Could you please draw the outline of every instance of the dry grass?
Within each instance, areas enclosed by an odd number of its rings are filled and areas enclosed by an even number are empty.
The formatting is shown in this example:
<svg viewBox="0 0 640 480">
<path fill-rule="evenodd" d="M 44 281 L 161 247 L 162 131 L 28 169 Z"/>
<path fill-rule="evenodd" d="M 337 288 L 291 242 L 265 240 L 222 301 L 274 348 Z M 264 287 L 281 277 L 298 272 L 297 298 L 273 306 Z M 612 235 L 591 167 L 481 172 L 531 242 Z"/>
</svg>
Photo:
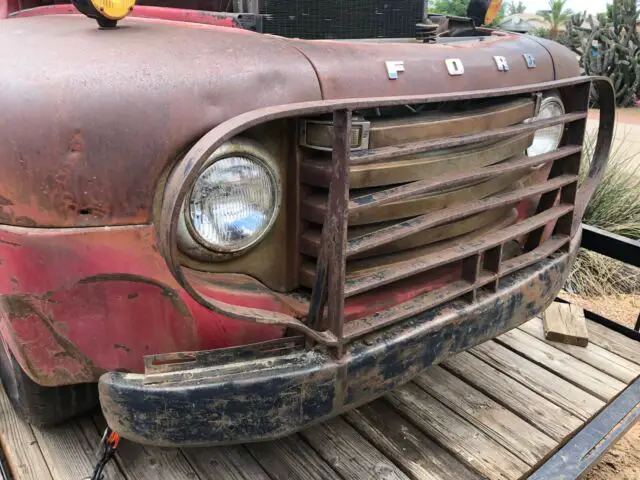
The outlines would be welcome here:
<svg viewBox="0 0 640 480">
<path fill-rule="evenodd" d="M 611 153 L 609 162 L 602 181 L 591 200 L 585 214 L 585 223 L 604 229 L 608 231 L 636 239 L 640 239 L 640 164 L 637 153 L 630 153 L 624 150 L 624 141 L 615 146 Z M 592 157 L 596 138 L 590 137 L 585 140 L 581 177 L 585 176 Z"/>
<path fill-rule="evenodd" d="M 578 256 L 565 287 L 568 292 L 587 297 L 597 297 L 621 295 L 625 294 L 636 295 L 640 294 L 640 269 L 622 263 L 591 251 L 582 250 Z"/>
<path fill-rule="evenodd" d="M 574 295 L 561 291 L 558 296 L 563 299 L 590 311 L 630 328 L 634 327 L 640 312 L 640 295 L 636 294 L 629 294 L 592 297 L 587 297 Z"/>
<path fill-rule="evenodd" d="M 635 239 L 640 239 L 640 172 L 637 155 L 625 153 L 619 146 L 612 151 L 609 163 L 601 183 L 594 195 L 585 213 L 584 223 Z M 640 269 L 626 265 L 593 252 L 582 250 L 579 255 L 566 287 L 569 292 L 589 297 L 598 297 L 612 295 L 640 293 Z M 582 176 L 586 174 L 592 155 L 595 139 L 591 137 L 585 141 L 583 161 Z"/>
</svg>

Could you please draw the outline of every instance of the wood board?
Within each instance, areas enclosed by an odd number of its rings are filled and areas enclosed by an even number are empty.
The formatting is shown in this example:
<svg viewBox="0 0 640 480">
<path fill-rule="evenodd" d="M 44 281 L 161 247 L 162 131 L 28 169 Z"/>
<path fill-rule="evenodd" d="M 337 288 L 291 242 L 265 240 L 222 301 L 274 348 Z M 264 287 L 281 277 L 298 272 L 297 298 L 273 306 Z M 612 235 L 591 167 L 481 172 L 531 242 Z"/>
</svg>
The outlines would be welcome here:
<svg viewBox="0 0 640 480">
<path fill-rule="evenodd" d="M 588 346 L 588 333 L 583 309 L 576 305 L 558 302 L 553 302 L 542 315 L 543 320 L 544 336 L 546 340 L 584 347 Z"/>
</svg>

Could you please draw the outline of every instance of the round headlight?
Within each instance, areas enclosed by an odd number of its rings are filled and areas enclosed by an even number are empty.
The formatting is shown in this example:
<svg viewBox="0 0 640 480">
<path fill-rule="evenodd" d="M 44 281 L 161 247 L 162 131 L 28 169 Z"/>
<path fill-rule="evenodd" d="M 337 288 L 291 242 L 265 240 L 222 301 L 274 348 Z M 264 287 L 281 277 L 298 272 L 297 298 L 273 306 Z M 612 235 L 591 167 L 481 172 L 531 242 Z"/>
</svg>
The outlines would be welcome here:
<svg viewBox="0 0 640 480">
<path fill-rule="evenodd" d="M 527 150 L 528 156 L 534 156 L 544 154 L 556 150 L 560 143 L 564 130 L 564 123 L 552 126 L 535 131 L 533 142 Z M 542 100 L 539 112 L 532 120 L 546 119 L 564 115 L 565 111 L 562 101 L 556 96 L 547 96 Z"/>
<path fill-rule="evenodd" d="M 243 251 L 257 244 L 270 230 L 277 216 L 280 198 L 278 174 L 267 161 L 250 152 L 233 151 L 214 159 L 201 174 L 194 185 L 186 207 L 187 227 L 195 239 L 206 248 L 222 254 L 231 254 Z"/>
</svg>

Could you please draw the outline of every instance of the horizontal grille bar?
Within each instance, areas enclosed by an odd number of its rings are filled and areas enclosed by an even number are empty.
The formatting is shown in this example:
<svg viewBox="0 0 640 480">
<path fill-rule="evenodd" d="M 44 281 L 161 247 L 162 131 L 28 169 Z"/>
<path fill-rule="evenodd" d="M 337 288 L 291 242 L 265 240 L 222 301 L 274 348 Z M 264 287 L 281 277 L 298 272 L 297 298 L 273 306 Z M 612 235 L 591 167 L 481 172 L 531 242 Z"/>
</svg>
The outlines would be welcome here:
<svg viewBox="0 0 640 480">
<path fill-rule="evenodd" d="M 501 263 L 499 271 L 499 276 L 504 276 L 529 266 L 552 254 L 560 249 L 570 241 L 570 237 L 567 235 L 557 234 L 550 238 L 540 246 L 533 250 L 512 259 L 506 260 Z"/>
<path fill-rule="evenodd" d="M 455 170 L 455 166 L 463 163 L 462 158 L 472 156 L 471 163 L 479 167 L 491 164 L 518 154 L 527 148 L 532 138 L 532 133 L 525 133 L 497 142 L 480 142 L 480 144 L 449 149 L 429 155 L 412 156 L 399 162 L 395 160 L 359 165 L 350 165 L 349 176 L 349 188 L 365 188 L 393 184 L 423 179 L 422 173 L 443 174 Z M 533 117 L 534 113 L 533 102 L 527 99 L 525 103 L 516 102 L 523 107 L 515 111 L 509 108 L 492 108 L 490 118 L 483 117 L 482 112 L 486 113 L 486 108 L 478 109 L 468 112 L 471 116 L 440 115 L 431 123 L 410 117 L 395 126 L 393 135 L 385 136 L 383 140 L 376 137 L 376 121 L 372 122 L 370 137 L 371 148 L 389 147 L 392 137 L 397 137 L 396 145 L 410 142 L 423 141 L 450 135 L 454 132 L 458 136 L 514 125 Z M 324 156 L 315 152 L 301 162 L 300 171 L 300 180 L 305 184 L 327 188 L 331 180 L 331 162 Z M 420 137 L 416 137 L 410 126 L 416 121 L 420 126 Z M 450 122 L 443 121 L 445 117 L 450 117 Z"/>
<path fill-rule="evenodd" d="M 349 212 L 358 213 L 377 206 L 415 196 L 430 193 L 440 189 L 462 186 L 466 183 L 484 180 L 496 175 L 522 171 L 563 158 L 567 156 L 581 152 L 582 146 L 566 146 L 551 152 L 533 157 L 523 156 L 494 165 L 462 173 L 456 173 L 418 181 L 370 194 L 360 196 L 351 200 L 349 204 Z"/>
<path fill-rule="evenodd" d="M 396 117 L 381 120 L 375 119 L 371 121 L 369 148 L 373 149 L 448 136 L 453 132 L 457 135 L 469 134 L 517 124 L 535 116 L 535 100 L 530 96 L 525 97 L 518 97 L 513 100 L 487 105 L 483 102 L 477 107 L 443 110 L 439 110 L 415 115 Z"/>
<path fill-rule="evenodd" d="M 421 295 L 388 309 L 345 324 L 344 335 L 346 340 L 353 340 L 376 330 L 421 313 L 496 281 L 500 277 L 524 268 L 552 254 L 568 243 L 570 239 L 568 235 L 555 235 L 542 246 L 533 251 L 502 263 L 499 274 L 492 274 L 485 270 L 481 272 L 475 282 L 460 280 L 451 283 L 445 286 Z"/>
<path fill-rule="evenodd" d="M 477 283 L 473 283 L 465 280 L 460 280 L 451 283 L 443 287 L 418 296 L 408 301 L 397 305 L 389 309 L 378 312 L 370 316 L 366 317 L 346 323 L 344 327 L 344 333 L 345 339 L 353 340 L 354 339 L 381 328 L 421 313 L 427 310 L 470 292 L 480 284 L 482 280 Z M 491 281 L 490 275 L 485 281 L 486 284 Z"/>
<path fill-rule="evenodd" d="M 351 212 L 348 216 L 348 227 L 360 227 L 368 225 L 402 221 L 408 218 L 420 216 L 435 211 L 488 197 L 505 191 L 517 184 L 524 177 L 531 172 L 522 171 L 503 175 L 498 175 L 485 181 L 473 182 L 463 187 L 447 189 L 432 194 L 420 195 L 394 202 L 386 202 L 375 208 L 364 209 L 359 212 Z M 321 202 L 319 194 L 312 197 L 308 197 L 302 202 L 301 215 L 303 219 L 315 224 L 323 224 L 326 216 L 327 206 L 326 200 Z M 349 191 L 350 195 L 355 192 Z"/>
<path fill-rule="evenodd" d="M 353 166 L 349 168 L 350 201 L 349 206 L 349 225 L 362 225 L 406 218 L 424 213 L 475 198 L 482 198 L 503 190 L 518 180 L 513 174 L 511 180 L 505 175 L 494 178 L 489 178 L 484 182 L 473 182 L 459 188 L 467 191 L 454 192 L 452 188 L 444 188 L 432 194 L 385 203 L 375 209 L 360 209 L 359 203 L 364 203 L 373 195 L 381 194 L 389 189 L 397 188 L 401 185 L 445 176 L 458 175 L 462 172 L 476 171 L 485 167 L 499 164 L 521 155 L 531 143 L 533 135 L 523 134 L 498 142 L 484 142 L 460 149 L 449 149 L 437 152 L 433 155 L 418 155 L 413 158 L 390 161 L 369 166 Z M 326 190 L 305 191 L 300 208 L 302 218 L 318 224 L 323 223 L 327 210 L 327 199 Z M 325 161 L 316 161 L 313 168 L 317 171 L 312 177 L 317 179 L 310 185 L 317 185 L 331 178 L 330 165 Z M 352 179 L 357 179 L 358 187 L 351 184 Z M 376 189 L 358 190 L 364 186 Z M 523 175 L 528 173 L 520 169 Z"/>
<path fill-rule="evenodd" d="M 545 119 L 538 120 L 516 125 L 468 135 L 449 137 L 440 139 L 417 142 L 402 145 L 362 151 L 351 153 L 349 163 L 355 165 L 370 163 L 443 149 L 457 147 L 490 140 L 499 140 L 525 133 L 532 133 L 539 129 L 561 124 L 565 124 L 586 119 L 587 112 L 578 112 Z"/>
<path fill-rule="evenodd" d="M 525 188 L 507 192 L 484 199 L 463 204 L 454 207 L 423 215 L 371 233 L 349 240 L 347 248 L 347 258 L 381 246 L 426 229 L 464 218 L 483 211 L 503 206 L 514 204 L 524 199 L 561 188 L 578 180 L 577 175 L 562 175 L 544 183 Z"/>
<path fill-rule="evenodd" d="M 574 205 L 559 205 L 505 229 L 494 232 L 482 238 L 477 239 L 473 242 L 454 242 L 448 249 L 405 262 L 401 262 L 393 266 L 371 273 L 345 279 L 345 296 L 350 297 L 429 270 L 463 259 L 500 245 L 543 226 L 573 211 Z M 568 176 L 573 181 L 577 180 L 575 176 Z"/>
<path fill-rule="evenodd" d="M 496 164 L 520 154 L 528 148 L 533 138 L 533 134 L 526 133 L 496 142 L 482 142 L 471 145 L 428 153 L 410 156 L 372 164 L 350 165 L 349 172 L 349 181 L 350 189 L 373 188 L 393 185 L 422 180 L 427 177 L 449 174 L 453 172 L 470 168 L 480 168 Z M 301 165 L 301 182 L 307 185 L 327 188 L 331 180 L 331 166 L 327 159 L 304 160 Z"/>
<path fill-rule="evenodd" d="M 461 220 L 448 223 L 422 231 L 399 240 L 359 255 L 354 255 L 350 260 L 362 259 L 386 253 L 397 253 L 404 250 L 426 247 L 461 235 L 469 234 L 478 229 L 487 228 L 498 225 L 517 214 L 513 206 L 507 206 L 494 209 L 467 217 Z M 316 228 L 310 228 L 302 234 L 300 242 L 300 252 L 311 257 L 317 257 L 321 247 L 321 230 Z M 348 239 L 357 238 L 397 223 L 403 220 L 396 220 L 391 222 L 378 223 L 362 226 L 356 226 L 348 228 Z"/>
</svg>

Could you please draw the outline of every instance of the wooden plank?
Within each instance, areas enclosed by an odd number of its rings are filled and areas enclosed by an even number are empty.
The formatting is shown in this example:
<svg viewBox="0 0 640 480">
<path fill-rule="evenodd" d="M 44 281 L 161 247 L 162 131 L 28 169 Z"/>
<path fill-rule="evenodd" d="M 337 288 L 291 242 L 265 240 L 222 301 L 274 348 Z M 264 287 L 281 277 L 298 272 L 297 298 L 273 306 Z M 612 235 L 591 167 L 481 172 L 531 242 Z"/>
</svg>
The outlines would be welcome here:
<svg viewBox="0 0 640 480">
<path fill-rule="evenodd" d="M 588 345 L 588 333 L 583 309 L 575 305 L 557 302 L 553 302 L 543 314 L 543 319 L 544 337 L 546 340 L 585 347 Z"/>
<path fill-rule="evenodd" d="M 184 478 L 194 479 L 198 477 L 195 470 L 185 458 L 179 449 L 160 448 L 142 445 L 127 441 L 122 441 L 117 451 L 116 457 L 121 470 L 127 479 L 136 480 L 174 480 Z M 86 418 L 79 421 L 84 434 L 91 443 L 97 445 L 106 426 L 106 422 L 101 414 L 96 414 L 92 419 Z"/>
<path fill-rule="evenodd" d="M 70 421 L 58 427 L 42 429 L 33 427 L 35 435 L 54 480 L 60 480 L 83 479 L 92 475 L 97 459 L 96 454 L 99 441 L 93 442 L 86 438 L 80 425 L 77 421 Z M 109 462 L 104 471 L 104 480 L 122 480 L 126 478 L 119 470 L 116 462 Z"/>
<path fill-rule="evenodd" d="M 529 471 L 529 467 L 522 461 L 483 432 L 439 402 L 414 383 L 410 383 L 392 392 L 386 398 L 402 415 L 409 419 L 426 434 L 438 441 L 441 445 L 455 455 L 459 459 L 481 475 L 489 479 L 510 479 L 519 478 Z"/>
<path fill-rule="evenodd" d="M 500 444 L 530 466 L 534 465 L 556 446 L 555 440 L 522 419 L 515 414 L 454 375 L 438 366 L 427 369 L 413 381 L 439 401 Z"/>
<path fill-rule="evenodd" d="M 450 454 L 439 446 L 412 424 L 397 413 L 387 402 L 378 400 L 352 411 L 343 416 L 347 422 L 397 465 L 411 478 L 415 480 L 441 480 L 458 479 L 473 480 L 481 478 Z"/>
<path fill-rule="evenodd" d="M 601 347 L 627 359 L 628 360 L 640 365 L 640 342 L 634 340 L 591 320 L 587 319 L 587 326 L 590 336 L 591 341 Z"/>
<path fill-rule="evenodd" d="M 292 479 L 303 480 L 341 480 L 340 476 L 307 444 L 305 440 L 298 435 L 292 435 L 281 440 L 246 445 L 247 449 L 273 480 L 288 480 Z"/>
<path fill-rule="evenodd" d="M 581 420 L 528 387 L 491 366 L 487 363 L 467 352 L 461 352 L 445 361 L 442 366 L 482 392 L 508 408 L 546 433 L 556 441 L 561 442 L 574 431 L 580 428 L 584 424 Z"/>
<path fill-rule="evenodd" d="M 591 343 L 585 347 L 580 347 L 573 345 L 550 343 L 554 347 L 627 384 L 631 382 L 640 375 L 640 365 L 630 361 L 618 355 L 595 344 Z M 520 327 L 521 330 L 541 340 L 545 340 L 542 321 L 538 318 L 534 318 Z M 640 341 L 638 347 L 640 349 Z"/>
<path fill-rule="evenodd" d="M 17 480 L 48 480 L 53 479 L 30 425 L 18 417 L 0 383 L 0 448 L 3 448 L 11 472 Z"/>
<path fill-rule="evenodd" d="M 603 401 L 579 388 L 494 341 L 490 341 L 473 348 L 470 353 L 486 362 L 493 367 L 534 391 L 548 400 L 568 411 L 582 420 L 588 420 L 605 405 Z"/>
<path fill-rule="evenodd" d="M 338 417 L 323 423 L 313 428 L 302 431 L 301 434 L 326 462 L 330 464 L 345 480 L 383 479 L 388 480 L 408 480 L 407 476 L 377 449 L 373 446 L 342 418 Z"/>
<path fill-rule="evenodd" d="M 626 385 L 618 380 L 571 356 L 546 343 L 531 336 L 520 330 L 514 329 L 500 336 L 496 340 L 536 363 L 552 371 L 559 376 L 601 399 L 607 401 L 623 390 Z"/>
<path fill-rule="evenodd" d="M 230 447 L 204 448 L 196 448 L 184 449 L 183 453 L 195 469 L 201 479 L 216 480 L 267 480 L 271 479 L 258 463 L 243 446 L 234 446 Z"/>
</svg>

